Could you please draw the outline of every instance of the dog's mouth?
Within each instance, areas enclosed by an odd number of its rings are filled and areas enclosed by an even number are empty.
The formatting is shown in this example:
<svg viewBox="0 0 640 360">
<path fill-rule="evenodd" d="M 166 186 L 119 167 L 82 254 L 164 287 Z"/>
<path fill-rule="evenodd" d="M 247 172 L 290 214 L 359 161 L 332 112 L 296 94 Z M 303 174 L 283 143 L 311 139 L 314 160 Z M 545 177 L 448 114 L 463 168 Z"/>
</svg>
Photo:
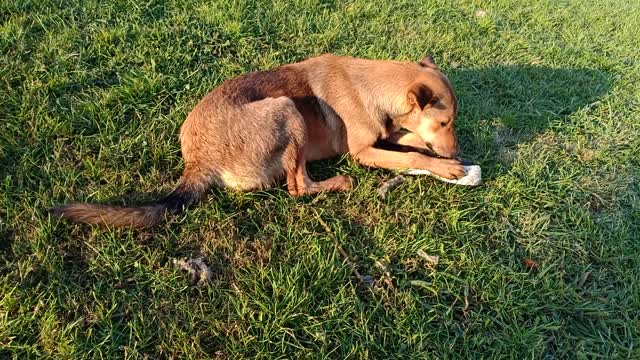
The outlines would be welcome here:
<svg viewBox="0 0 640 360">
<path fill-rule="evenodd" d="M 461 161 L 461 160 L 460 156 L 445 156 L 440 154 L 435 150 L 434 149 L 431 143 L 425 142 L 426 152 L 425 150 L 426 155 L 437 158 L 449 159 L 453 159 Z"/>
<path fill-rule="evenodd" d="M 444 158 L 434 150 L 432 144 L 427 142 L 425 142 L 426 151 L 429 153 L 427 154 L 433 157 Z"/>
<path fill-rule="evenodd" d="M 447 157 L 437 153 L 433 148 L 430 143 L 425 143 L 425 147 L 417 148 L 405 145 L 401 145 L 383 140 L 378 140 L 374 145 L 375 147 L 387 150 L 401 152 L 418 152 L 434 158 L 451 159 L 455 159 L 461 161 L 461 159 L 459 156 L 451 157 Z"/>
</svg>

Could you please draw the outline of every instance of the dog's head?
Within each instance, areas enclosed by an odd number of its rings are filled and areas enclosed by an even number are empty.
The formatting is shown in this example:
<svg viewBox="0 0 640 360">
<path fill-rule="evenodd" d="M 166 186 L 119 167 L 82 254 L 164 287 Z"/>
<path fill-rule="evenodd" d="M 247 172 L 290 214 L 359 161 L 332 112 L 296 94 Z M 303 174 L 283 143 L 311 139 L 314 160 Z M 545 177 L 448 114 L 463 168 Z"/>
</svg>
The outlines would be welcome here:
<svg viewBox="0 0 640 360">
<path fill-rule="evenodd" d="M 460 153 L 454 127 L 457 110 L 457 100 L 451 84 L 448 79 L 439 69 L 432 58 L 428 56 L 419 63 L 421 69 L 419 75 L 407 90 L 406 99 L 410 111 L 397 119 L 398 125 L 418 135 L 425 141 L 425 145 L 438 155 L 443 157 L 454 158 Z"/>
</svg>

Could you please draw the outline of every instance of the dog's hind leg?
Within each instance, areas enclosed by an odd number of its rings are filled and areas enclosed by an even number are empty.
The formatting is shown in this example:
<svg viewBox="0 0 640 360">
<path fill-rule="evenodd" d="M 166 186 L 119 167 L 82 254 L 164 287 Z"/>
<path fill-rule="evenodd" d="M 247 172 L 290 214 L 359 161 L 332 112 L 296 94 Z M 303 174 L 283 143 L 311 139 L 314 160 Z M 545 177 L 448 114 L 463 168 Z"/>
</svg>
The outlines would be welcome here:
<svg viewBox="0 0 640 360">
<path fill-rule="evenodd" d="M 249 104 L 244 109 L 243 117 L 252 121 L 245 121 L 240 128 L 231 131 L 235 133 L 243 132 L 252 134 L 256 140 L 240 142 L 244 145 L 235 150 L 242 157 L 241 166 L 235 166 L 233 171 L 228 177 L 243 183 L 243 189 L 261 188 L 283 175 L 285 176 L 288 190 L 291 195 L 298 196 L 313 194 L 324 191 L 331 191 L 350 190 L 352 186 L 351 178 L 347 176 L 336 176 L 323 181 L 314 181 L 309 177 L 306 167 L 306 152 L 310 144 L 308 140 L 308 130 L 304 119 L 292 100 L 286 96 L 276 98 L 269 98 Z M 239 163 L 237 155 L 235 162 Z"/>
<path fill-rule="evenodd" d="M 294 196 L 301 196 L 313 194 L 326 191 L 344 191 L 351 190 L 353 186 L 351 177 L 344 175 L 338 175 L 322 181 L 313 181 L 308 174 L 306 166 L 307 159 L 306 155 L 307 147 L 312 146 L 308 141 L 308 131 L 304 119 L 293 103 L 290 99 L 288 103 L 285 107 L 280 107 L 280 115 L 285 117 L 286 126 L 283 126 L 289 133 L 287 137 L 289 141 L 283 154 L 281 166 L 283 167 L 286 178 L 287 188 L 290 194 Z"/>
<path fill-rule="evenodd" d="M 351 177 L 344 175 L 338 175 L 322 181 L 313 181 L 309 176 L 307 172 L 304 146 L 300 148 L 291 147 L 288 151 L 295 152 L 295 163 L 291 163 L 286 172 L 286 180 L 289 193 L 294 196 L 301 196 L 313 194 L 326 191 L 346 191 L 351 190 L 353 186 L 353 182 Z"/>
</svg>

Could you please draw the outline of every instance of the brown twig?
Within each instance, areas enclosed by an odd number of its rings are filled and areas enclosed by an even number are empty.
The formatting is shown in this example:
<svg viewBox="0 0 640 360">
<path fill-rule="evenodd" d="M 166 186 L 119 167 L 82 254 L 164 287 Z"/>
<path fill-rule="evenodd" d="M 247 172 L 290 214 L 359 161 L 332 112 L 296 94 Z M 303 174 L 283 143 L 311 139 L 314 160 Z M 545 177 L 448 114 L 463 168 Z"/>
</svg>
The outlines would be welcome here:
<svg viewBox="0 0 640 360">
<path fill-rule="evenodd" d="M 379 196 L 383 199 L 385 199 L 388 192 L 404 182 L 405 180 L 404 176 L 400 175 L 397 176 L 385 182 L 378 188 L 377 192 Z"/>
<path fill-rule="evenodd" d="M 423 258 L 427 263 L 429 267 L 434 267 L 438 265 L 439 261 L 439 256 L 435 256 L 429 255 L 423 250 L 418 250 L 417 255 Z"/>
<path fill-rule="evenodd" d="M 362 276 L 357 269 L 356 265 L 351 261 L 347 253 L 342 247 L 335 236 L 330 228 L 322 219 L 316 211 L 316 216 L 319 222 L 328 234 L 334 243 L 335 247 L 336 247 L 346 263 L 350 266 L 353 274 L 361 284 L 366 284 L 366 283 Z"/>
</svg>

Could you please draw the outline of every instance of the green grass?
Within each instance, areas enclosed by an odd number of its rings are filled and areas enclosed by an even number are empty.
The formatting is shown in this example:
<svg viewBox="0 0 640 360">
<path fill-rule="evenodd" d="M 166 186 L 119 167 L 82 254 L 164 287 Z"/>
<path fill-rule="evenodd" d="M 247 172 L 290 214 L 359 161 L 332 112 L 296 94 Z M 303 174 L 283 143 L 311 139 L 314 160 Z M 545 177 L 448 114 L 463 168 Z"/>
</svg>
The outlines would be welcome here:
<svg viewBox="0 0 640 360">
<path fill-rule="evenodd" d="M 640 358 L 640 4 L 636 1 L 434 1 L 305 0 L 289 1 L 95 1 L 0 0 L 0 358 L 322 358 Z M 206 202 L 152 231 L 107 230 L 71 225 L 49 218 L 43 209 L 65 201 L 135 203 L 155 198 L 171 190 L 183 169 L 176 135 L 187 113 L 209 89 L 236 75 L 302 59 L 326 52 L 370 58 L 416 60 L 430 52 L 451 78 L 460 100 L 459 132 L 465 158 L 481 163 L 486 185 L 476 189 L 452 186 L 424 177 L 411 178 L 382 201 L 374 191 L 392 173 L 368 169 L 344 158 L 312 165 L 311 170 L 319 178 L 345 172 L 358 180 L 354 192 L 295 199 L 282 188 L 253 193 L 213 190 Z M 172 259 L 204 256 L 214 272 L 210 285 L 200 288 L 172 264 Z M 377 277 L 377 287 L 367 290 L 359 285 L 319 219 L 327 223 L 361 273 Z M 432 269 L 416 253 L 420 249 L 441 259 Z M 523 266 L 523 258 L 537 261 L 537 269 Z"/>
</svg>

